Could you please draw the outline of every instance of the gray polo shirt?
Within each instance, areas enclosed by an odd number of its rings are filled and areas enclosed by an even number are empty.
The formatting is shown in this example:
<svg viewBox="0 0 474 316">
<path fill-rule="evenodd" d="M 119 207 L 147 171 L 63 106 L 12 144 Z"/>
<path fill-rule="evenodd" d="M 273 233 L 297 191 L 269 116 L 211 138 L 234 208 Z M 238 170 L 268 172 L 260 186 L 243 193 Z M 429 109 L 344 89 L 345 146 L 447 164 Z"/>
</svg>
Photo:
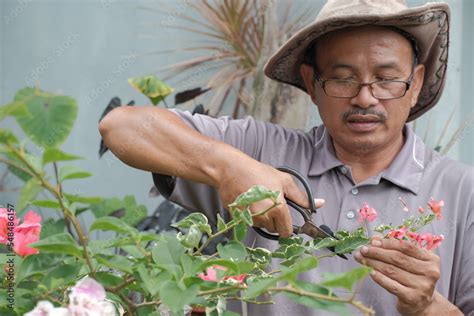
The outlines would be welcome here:
<svg viewBox="0 0 474 316">
<path fill-rule="evenodd" d="M 357 185 L 353 179 L 350 166 L 344 164 L 336 158 L 330 135 L 322 124 L 307 131 L 284 128 L 278 125 L 249 118 L 234 120 L 227 116 L 216 119 L 203 115 L 172 109 L 187 125 L 203 134 L 231 145 L 257 160 L 272 166 L 287 166 L 295 169 L 306 175 L 316 197 L 324 198 L 326 202 L 314 218 L 317 224 L 326 224 L 334 230 L 353 230 L 359 227 L 357 211 L 365 201 L 378 210 L 378 218 L 368 226 L 370 232 L 374 226 L 384 223 L 401 224 L 403 219 L 413 215 L 418 216 L 418 206 L 425 206 L 430 197 L 445 201 L 442 220 L 433 222 L 425 230 L 432 233 L 445 235 L 445 239 L 440 247 L 434 251 L 441 257 L 441 276 L 437 284 L 437 290 L 467 314 L 474 311 L 474 224 L 474 168 L 443 156 L 425 146 L 422 140 L 406 125 L 404 129 L 405 144 L 389 168 Z M 210 218 L 211 223 L 215 223 L 216 212 L 222 212 L 223 208 L 216 188 L 178 178 L 169 187 L 169 192 L 163 192 L 168 199 L 190 210 L 201 212 Z M 367 277 L 363 283 L 357 298 L 375 309 L 377 315 L 397 315 L 395 297 Z M 282 295 L 276 295 L 276 305 L 256 305 L 250 304 L 245 307 L 250 315 L 333 315 L 322 311 L 312 310 L 293 302 Z M 359 266 L 350 254 L 348 261 L 336 257 L 322 259 L 317 270 L 306 273 L 302 277 L 308 281 L 319 281 L 323 272 L 343 272 Z M 273 250 L 277 248 L 277 243 L 261 237 L 250 229 L 245 239 L 246 244 Z M 242 304 L 228 302 L 228 308 L 241 313 Z M 398 197 L 402 197 L 409 207 L 408 214 L 403 209 Z M 294 222 L 301 222 L 295 213 Z M 341 290 L 335 294 L 345 295 Z M 352 314 L 361 314 L 356 309 Z M 161 184 L 160 190 L 166 191 Z"/>
</svg>

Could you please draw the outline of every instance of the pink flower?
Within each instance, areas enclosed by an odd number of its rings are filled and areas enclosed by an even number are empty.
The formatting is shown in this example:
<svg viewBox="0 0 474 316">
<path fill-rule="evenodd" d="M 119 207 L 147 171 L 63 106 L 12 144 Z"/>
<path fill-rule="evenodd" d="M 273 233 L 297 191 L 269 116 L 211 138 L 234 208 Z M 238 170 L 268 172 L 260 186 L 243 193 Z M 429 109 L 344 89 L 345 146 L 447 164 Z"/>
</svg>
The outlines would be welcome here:
<svg viewBox="0 0 474 316">
<path fill-rule="evenodd" d="M 401 227 L 401 228 L 394 230 L 389 231 L 388 236 L 388 237 L 398 239 L 401 241 L 402 241 L 404 236 L 408 229 L 404 226 Z"/>
<path fill-rule="evenodd" d="M 15 212 L 11 212 L 9 213 L 7 208 L 0 208 L 0 243 L 3 244 L 7 244 L 8 242 L 8 235 L 10 231 L 11 236 L 13 236 L 14 228 L 18 226 L 19 222 L 19 220 L 16 216 Z"/>
<path fill-rule="evenodd" d="M 72 288 L 69 297 L 69 304 L 68 308 L 70 315 L 79 316 L 98 315 L 96 316 L 109 315 L 116 315 L 116 311 L 114 306 L 110 301 L 106 299 L 106 293 L 102 285 L 90 277 L 85 277 Z"/>
<path fill-rule="evenodd" d="M 14 249 L 17 254 L 23 257 L 40 252 L 36 249 L 27 246 L 30 244 L 38 241 L 41 230 L 41 216 L 30 210 L 25 216 L 24 221 L 21 225 L 17 226 L 14 233 Z"/>
<path fill-rule="evenodd" d="M 444 239 L 444 236 L 442 235 L 437 236 L 430 233 L 425 233 L 420 236 L 420 240 L 425 243 L 424 247 L 428 250 L 430 250 L 434 249 L 440 245 Z"/>
<path fill-rule="evenodd" d="M 54 307 L 54 306 L 51 302 L 45 301 L 39 301 L 36 306 L 33 310 L 23 315 L 26 316 L 69 316 L 71 315 L 68 310 L 67 308 L 61 307 Z"/>
<path fill-rule="evenodd" d="M 419 206 L 418 210 L 420 214 L 421 213 L 424 213 L 424 211 L 423 207 Z"/>
<path fill-rule="evenodd" d="M 436 215 L 436 219 L 440 220 L 442 217 L 441 213 L 441 209 L 444 205 L 444 201 L 443 200 L 437 201 L 432 198 L 430 198 L 430 200 L 427 204 L 431 211 Z"/>
<path fill-rule="evenodd" d="M 358 211 L 360 216 L 358 219 L 359 223 L 362 223 L 363 221 L 364 220 L 368 220 L 366 221 L 370 222 L 374 221 L 377 217 L 377 213 L 375 209 L 371 207 L 366 203 L 364 203 L 362 208 Z"/>
<path fill-rule="evenodd" d="M 218 265 L 213 265 L 212 267 L 208 267 L 206 271 L 206 274 L 202 273 L 198 273 L 198 277 L 205 281 L 215 282 L 219 282 L 220 280 L 217 276 L 217 271 L 215 270 L 220 270 L 224 271 L 228 270 L 226 268 Z M 244 282 L 247 275 L 245 274 L 239 274 L 241 275 L 231 276 L 226 276 L 222 279 L 225 280 L 232 280 L 236 281 L 241 284 Z"/>
<path fill-rule="evenodd" d="M 39 250 L 34 248 L 28 247 L 28 245 L 37 242 L 39 239 L 39 235 L 35 235 L 31 233 L 16 232 L 15 235 L 14 241 L 14 245 L 13 249 L 18 255 L 22 257 L 26 257 L 26 256 L 39 253 Z"/>
</svg>

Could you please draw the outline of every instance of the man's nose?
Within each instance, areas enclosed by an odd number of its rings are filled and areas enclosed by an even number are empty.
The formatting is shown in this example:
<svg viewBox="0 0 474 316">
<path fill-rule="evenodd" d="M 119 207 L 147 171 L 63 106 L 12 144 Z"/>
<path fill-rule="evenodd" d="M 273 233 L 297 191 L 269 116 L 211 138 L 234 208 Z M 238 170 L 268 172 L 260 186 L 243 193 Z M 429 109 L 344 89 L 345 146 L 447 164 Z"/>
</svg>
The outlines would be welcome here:
<svg viewBox="0 0 474 316">
<path fill-rule="evenodd" d="M 369 85 L 363 85 L 357 95 L 351 99 L 351 105 L 356 106 L 363 108 L 368 108 L 375 105 L 379 102 L 379 100 L 373 96 L 370 89 L 371 89 Z"/>
</svg>

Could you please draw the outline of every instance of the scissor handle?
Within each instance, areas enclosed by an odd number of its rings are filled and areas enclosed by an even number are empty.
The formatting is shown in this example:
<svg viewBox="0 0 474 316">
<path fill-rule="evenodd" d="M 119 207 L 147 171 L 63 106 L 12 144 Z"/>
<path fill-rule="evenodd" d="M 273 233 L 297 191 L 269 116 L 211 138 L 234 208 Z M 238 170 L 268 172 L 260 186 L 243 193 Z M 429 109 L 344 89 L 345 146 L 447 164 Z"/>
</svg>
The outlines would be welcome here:
<svg viewBox="0 0 474 316">
<path fill-rule="evenodd" d="M 308 180 L 297 171 L 291 168 L 283 166 L 275 168 L 277 169 L 277 170 L 288 173 L 294 176 L 302 183 L 308 198 L 308 202 L 310 207 L 310 212 L 312 213 L 316 213 L 316 207 L 313 194 L 309 183 Z M 293 202 L 294 205 L 298 205 L 296 204 Z M 289 200 L 287 199 L 287 201 L 291 201 Z"/>
<path fill-rule="evenodd" d="M 300 173 L 293 169 L 288 167 L 277 167 L 276 169 L 280 171 L 288 173 L 296 177 L 302 183 L 307 194 L 309 200 L 310 210 L 308 210 L 300 206 L 291 200 L 285 197 L 287 204 L 293 208 L 301 214 L 305 222 L 311 220 L 312 213 L 316 213 L 316 207 L 314 203 L 313 195 L 308 182 Z M 258 234 L 268 239 L 277 240 L 281 237 L 279 235 L 270 233 L 265 231 L 258 227 L 254 227 Z M 301 227 L 299 226 L 293 225 L 293 233 L 297 235 Z"/>
</svg>

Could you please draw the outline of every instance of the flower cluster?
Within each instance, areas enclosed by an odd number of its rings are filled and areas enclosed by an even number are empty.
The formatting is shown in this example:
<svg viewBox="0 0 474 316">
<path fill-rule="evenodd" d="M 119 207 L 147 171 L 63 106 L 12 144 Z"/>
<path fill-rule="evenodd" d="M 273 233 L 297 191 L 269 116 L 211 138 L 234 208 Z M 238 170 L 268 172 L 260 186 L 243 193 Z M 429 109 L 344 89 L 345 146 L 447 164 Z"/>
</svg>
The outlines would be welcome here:
<svg viewBox="0 0 474 316">
<path fill-rule="evenodd" d="M 110 301 L 106 299 L 106 293 L 103 286 L 90 277 L 85 277 L 72 288 L 69 295 L 69 307 L 55 307 L 50 301 L 40 301 L 33 310 L 25 314 L 25 316 L 81 316 L 85 315 L 96 316 L 113 316 L 117 315 L 115 307 Z"/>
<path fill-rule="evenodd" d="M 417 233 L 416 231 L 417 227 L 407 227 L 407 225 L 402 225 L 396 229 L 392 229 L 388 232 L 387 237 L 397 239 L 401 242 L 405 240 L 411 241 L 415 243 L 421 248 L 428 250 L 432 250 L 439 246 L 444 239 L 444 235 L 434 235 L 430 233 Z M 427 204 L 429 209 L 433 212 L 435 218 L 438 220 L 442 219 L 441 210 L 444 205 L 444 200 L 437 201 L 430 197 L 430 201 Z M 423 221 L 425 226 L 430 220 L 429 214 L 421 217 Z M 400 198 L 399 198 L 404 206 L 404 210 L 408 210 L 406 203 Z M 424 209 L 420 206 L 418 209 L 419 213 L 424 214 Z M 416 221 L 412 222 L 410 221 L 407 223 L 416 223 Z M 431 216 L 431 221 L 433 218 Z"/>
<path fill-rule="evenodd" d="M 0 208 L 0 244 L 13 244 L 13 250 L 20 256 L 25 257 L 29 255 L 39 253 L 37 249 L 29 247 L 27 246 L 30 244 L 38 241 L 41 230 L 41 216 L 30 210 L 25 216 L 23 223 L 19 225 L 20 219 L 16 217 L 15 213 L 8 213 L 7 208 Z"/>
</svg>

